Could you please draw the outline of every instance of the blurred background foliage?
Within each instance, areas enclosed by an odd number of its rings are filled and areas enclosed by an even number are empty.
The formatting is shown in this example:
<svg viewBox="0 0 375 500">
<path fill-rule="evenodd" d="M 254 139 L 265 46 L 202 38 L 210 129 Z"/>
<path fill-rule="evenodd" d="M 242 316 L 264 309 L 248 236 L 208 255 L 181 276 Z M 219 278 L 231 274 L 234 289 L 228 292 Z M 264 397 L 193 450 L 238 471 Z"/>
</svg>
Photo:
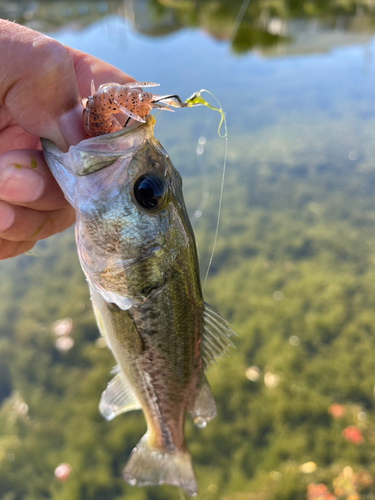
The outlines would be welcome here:
<svg viewBox="0 0 375 500">
<path fill-rule="evenodd" d="M 205 299 L 231 321 L 238 336 L 234 353 L 211 368 L 209 375 L 219 414 L 204 430 L 197 430 L 187 418 L 186 435 L 197 473 L 200 500 L 375 500 L 375 411 L 374 407 L 375 353 L 375 111 L 373 88 L 375 73 L 371 57 L 375 14 L 375 1 L 278 0 L 228 1 L 153 0 L 141 2 L 1 2 L 0 14 L 80 47 L 80 29 L 110 26 L 109 32 L 126 18 L 130 48 L 136 39 L 167 52 L 174 71 L 164 77 L 190 94 L 196 82 L 207 79 L 224 104 L 230 126 L 228 166 L 217 249 L 205 291 Z M 91 308 L 87 286 L 77 258 L 73 230 L 38 244 L 32 253 L 0 264 L 0 496 L 1 500 L 176 500 L 181 493 L 173 487 L 131 488 L 120 478 L 129 454 L 146 429 L 143 418 L 135 411 L 105 423 L 98 411 L 98 402 L 114 362 L 99 336 Z M 223 144 L 214 127 L 202 150 L 193 151 L 206 119 L 204 114 L 158 117 L 157 133 L 183 176 L 185 196 L 194 223 L 203 273 L 207 266 L 215 228 Z M 200 60 L 192 41 L 170 37 L 176 31 L 191 34 L 207 52 Z M 181 57 L 181 45 L 195 54 L 195 71 Z M 151 66 L 152 53 L 145 63 L 152 80 L 160 78 L 157 65 Z M 136 68 L 128 50 L 126 71 L 136 76 Z M 209 78 L 211 67 L 223 70 Z M 232 55 L 221 55 L 231 47 Z"/>
</svg>

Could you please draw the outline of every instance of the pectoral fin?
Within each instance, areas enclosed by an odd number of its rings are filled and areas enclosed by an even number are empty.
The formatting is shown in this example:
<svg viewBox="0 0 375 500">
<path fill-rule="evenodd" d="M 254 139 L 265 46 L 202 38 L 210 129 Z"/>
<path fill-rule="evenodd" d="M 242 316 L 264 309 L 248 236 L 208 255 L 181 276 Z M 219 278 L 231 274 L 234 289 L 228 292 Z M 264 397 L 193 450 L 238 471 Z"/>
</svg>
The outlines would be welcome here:
<svg viewBox="0 0 375 500">
<path fill-rule="evenodd" d="M 95 291 L 90 286 L 93 307 L 98 326 L 101 333 L 105 339 L 108 346 L 111 350 L 122 348 L 129 353 L 135 356 L 140 355 L 143 351 L 143 347 L 141 339 L 129 313 L 121 309 L 114 304 L 107 303 L 100 294 Z"/>
<path fill-rule="evenodd" d="M 214 359 L 223 355 L 225 352 L 228 356 L 229 348 L 234 346 L 230 339 L 230 336 L 236 335 L 230 327 L 227 321 L 218 314 L 215 310 L 205 303 L 204 305 L 203 320 L 204 326 L 202 338 L 202 356 L 204 369 L 205 367 L 206 370 Z"/>
<path fill-rule="evenodd" d="M 102 394 L 99 405 L 99 411 L 106 420 L 111 420 L 121 413 L 133 410 L 142 409 L 132 389 L 122 373 L 119 373 L 111 380 Z"/>
<path fill-rule="evenodd" d="M 104 320 L 100 311 L 98 304 L 96 304 L 94 299 L 93 297 L 93 293 L 91 290 L 92 298 L 92 304 L 95 317 L 99 331 L 106 341 L 108 346 L 106 331 L 105 328 Z"/>
</svg>

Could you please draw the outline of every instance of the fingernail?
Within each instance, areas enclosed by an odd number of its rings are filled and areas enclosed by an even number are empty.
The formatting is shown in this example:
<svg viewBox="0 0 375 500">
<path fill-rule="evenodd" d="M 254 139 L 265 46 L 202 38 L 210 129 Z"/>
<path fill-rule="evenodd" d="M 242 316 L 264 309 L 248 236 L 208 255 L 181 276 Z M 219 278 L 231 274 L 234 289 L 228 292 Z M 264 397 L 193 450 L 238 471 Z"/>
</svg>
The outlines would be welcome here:
<svg viewBox="0 0 375 500">
<path fill-rule="evenodd" d="M 81 103 L 80 103 L 60 117 L 59 122 L 59 127 L 63 136 L 64 136 L 65 140 L 69 146 L 78 144 L 78 143 L 83 140 L 88 138 L 84 130 L 83 125 L 83 107 Z"/>
<path fill-rule="evenodd" d="M 15 213 L 12 207 L 7 203 L 5 203 L 0 201 L 0 232 L 4 231 L 9 228 L 12 224 L 14 220 L 15 216 Z"/>
<path fill-rule="evenodd" d="M 23 203 L 32 202 L 38 199 L 42 194 L 45 185 L 43 176 L 37 171 L 17 165 L 9 165 L 0 171 L 0 199 L 14 203 Z"/>
</svg>

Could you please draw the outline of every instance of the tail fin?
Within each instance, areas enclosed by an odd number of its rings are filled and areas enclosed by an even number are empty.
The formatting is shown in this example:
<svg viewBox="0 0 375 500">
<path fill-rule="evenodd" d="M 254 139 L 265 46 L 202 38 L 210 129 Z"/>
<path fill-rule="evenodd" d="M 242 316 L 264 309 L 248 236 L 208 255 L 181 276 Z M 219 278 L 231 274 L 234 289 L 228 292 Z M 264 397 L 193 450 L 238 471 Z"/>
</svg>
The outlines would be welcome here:
<svg viewBox="0 0 375 500">
<path fill-rule="evenodd" d="M 146 434 L 133 450 L 127 463 L 123 473 L 123 477 L 130 485 L 137 486 L 168 484 L 181 487 L 189 496 L 197 496 L 197 485 L 191 461 L 191 455 L 187 452 L 177 452 L 172 454 L 150 447 Z"/>
</svg>

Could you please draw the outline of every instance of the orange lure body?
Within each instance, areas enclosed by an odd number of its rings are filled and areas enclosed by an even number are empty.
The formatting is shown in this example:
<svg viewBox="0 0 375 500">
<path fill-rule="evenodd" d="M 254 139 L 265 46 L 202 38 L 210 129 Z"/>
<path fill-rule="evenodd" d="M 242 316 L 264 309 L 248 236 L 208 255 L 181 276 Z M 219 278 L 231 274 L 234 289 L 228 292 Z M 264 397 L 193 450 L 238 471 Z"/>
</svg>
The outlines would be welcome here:
<svg viewBox="0 0 375 500">
<path fill-rule="evenodd" d="M 158 86 L 158 84 L 147 82 L 130 82 L 124 85 L 114 83 L 110 83 L 102 85 L 95 91 L 94 81 L 91 85 L 92 95 L 88 97 L 83 114 L 84 127 L 88 136 L 92 137 L 106 134 L 120 130 L 125 127 L 130 118 L 140 122 L 145 122 L 145 118 L 153 108 L 172 111 L 169 106 L 185 107 L 178 96 L 159 96 L 142 90 L 142 87 L 147 87 Z M 127 119 L 124 125 L 115 117 L 120 114 L 125 115 Z"/>
</svg>

